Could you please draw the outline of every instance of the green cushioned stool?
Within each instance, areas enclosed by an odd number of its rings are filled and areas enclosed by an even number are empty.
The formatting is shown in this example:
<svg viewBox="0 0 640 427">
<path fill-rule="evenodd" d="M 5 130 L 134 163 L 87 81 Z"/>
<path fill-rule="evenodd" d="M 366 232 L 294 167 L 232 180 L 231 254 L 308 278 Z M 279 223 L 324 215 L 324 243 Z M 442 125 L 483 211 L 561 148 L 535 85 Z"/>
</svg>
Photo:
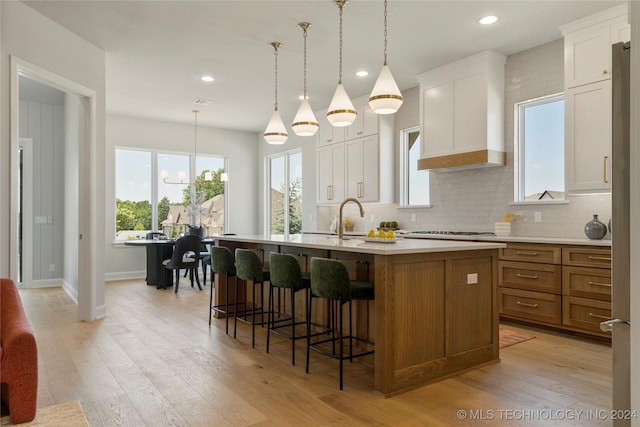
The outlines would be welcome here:
<svg viewBox="0 0 640 427">
<path fill-rule="evenodd" d="M 212 245 L 210 249 L 211 275 L 212 282 L 210 300 L 209 326 L 211 326 L 212 312 L 214 311 L 225 315 L 226 325 L 225 330 L 228 335 L 229 321 L 229 278 L 234 277 L 237 283 L 236 270 L 234 264 L 233 255 L 230 249 L 226 247 L 216 246 Z M 214 274 L 225 275 L 226 279 L 225 288 L 225 304 L 213 305 L 213 298 L 214 288 L 213 286 Z"/>
<path fill-rule="evenodd" d="M 299 291 L 306 290 L 305 301 L 309 300 L 310 278 L 309 274 L 303 274 L 297 259 L 291 255 L 271 252 L 270 255 L 270 278 L 268 308 L 268 323 L 266 352 L 269 353 L 270 333 L 273 332 L 280 336 L 287 338 L 291 340 L 292 353 L 292 365 L 295 365 L 295 339 L 307 338 L 305 334 L 296 335 L 296 325 L 306 325 L 307 321 L 296 322 L 295 315 L 295 294 Z M 274 289 L 289 289 L 290 299 L 291 315 L 285 315 L 275 312 L 274 303 Z M 289 333 L 282 330 L 284 328 L 290 329 Z M 276 315 L 280 318 L 276 321 Z"/>
<path fill-rule="evenodd" d="M 252 325 L 252 348 L 255 347 L 255 325 L 265 325 L 264 316 L 265 314 L 263 300 L 263 285 L 265 281 L 269 281 L 270 276 L 269 269 L 263 267 L 262 263 L 255 252 L 251 250 L 238 248 L 235 252 L 235 263 L 237 279 L 242 280 L 244 283 L 246 296 L 246 287 L 247 283 L 251 282 L 252 288 L 252 300 L 250 308 L 246 299 L 240 304 L 243 305 L 244 310 L 238 310 L 238 298 L 235 299 L 234 318 L 234 338 L 236 338 L 238 320 L 248 323 Z M 256 305 L 256 289 L 259 285 L 261 301 L 260 305 Z M 238 280 L 236 280 L 235 295 L 239 295 Z M 259 324 L 256 321 L 256 316 L 260 316 Z M 251 319 L 246 318 L 251 313 Z"/>
<path fill-rule="evenodd" d="M 373 343 L 361 338 L 353 336 L 352 327 L 352 318 L 351 301 L 356 300 L 374 300 L 374 283 L 350 280 L 347 269 L 344 264 L 337 260 L 313 257 L 311 261 L 311 296 L 308 300 L 306 372 L 309 373 L 309 358 L 311 349 L 324 355 L 340 360 L 340 390 L 343 390 L 343 363 L 345 359 L 351 359 L 371 354 L 375 351 L 367 348 L 373 347 Z M 330 301 L 332 312 L 337 310 L 338 323 L 337 327 L 338 337 L 333 334 L 331 338 L 311 341 L 311 319 L 312 301 L 314 297 L 324 298 Z M 342 308 L 345 303 L 349 303 L 349 336 L 343 336 L 343 321 Z M 366 345 L 365 349 L 359 353 L 353 355 L 353 341 L 358 341 Z M 344 354 L 343 350 L 344 340 L 349 340 L 349 354 Z M 331 343 L 332 350 L 327 350 L 323 344 Z M 338 348 L 336 353 L 336 343 Z"/>
</svg>

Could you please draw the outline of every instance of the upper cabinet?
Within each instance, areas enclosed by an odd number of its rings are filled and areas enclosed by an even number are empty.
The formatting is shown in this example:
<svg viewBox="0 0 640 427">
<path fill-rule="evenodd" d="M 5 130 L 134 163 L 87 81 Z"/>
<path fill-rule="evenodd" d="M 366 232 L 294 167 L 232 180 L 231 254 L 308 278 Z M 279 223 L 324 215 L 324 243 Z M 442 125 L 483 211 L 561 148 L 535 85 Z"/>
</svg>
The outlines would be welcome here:
<svg viewBox="0 0 640 427">
<path fill-rule="evenodd" d="M 630 29 L 627 23 L 627 8 L 625 4 L 562 26 L 561 29 L 564 35 L 565 65 L 565 183 L 567 192 L 608 192 L 611 188 L 611 116 L 612 112 L 611 87 L 611 60 L 612 44 L 622 41 L 628 41 L 630 37 Z"/>
<path fill-rule="evenodd" d="M 561 30 L 563 34 L 565 43 L 565 88 L 570 88 L 609 79 L 611 78 L 611 45 L 618 42 L 630 40 L 630 27 L 627 22 L 627 5 L 622 5 L 562 26 Z"/>
<path fill-rule="evenodd" d="M 419 169 L 431 169 L 465 167 L 473 167 L 505 164 L 503 129 L 504 75 L 505 56 L 491 51 L 486 51 L 419 75 L 421 108 L 421 133 L 423 140 L 421 158 L 418 164 Z"/>
<path fill-rule="evenodd" d="M 340 204 L 345 197 L 353 197 L 362 202 L 393 202 L 393 167 L 394 115 L 375 115 L 364 99 L 353 101 L 359 114 L 356 120 L 350 127 L 333 127 L 325 120 L 318 120 L 321 122 L 318 134 L 317 165 L 317 204 Z M 318 112 L 317 117 L 323 117 L 324 112 Z"/>
</svg>

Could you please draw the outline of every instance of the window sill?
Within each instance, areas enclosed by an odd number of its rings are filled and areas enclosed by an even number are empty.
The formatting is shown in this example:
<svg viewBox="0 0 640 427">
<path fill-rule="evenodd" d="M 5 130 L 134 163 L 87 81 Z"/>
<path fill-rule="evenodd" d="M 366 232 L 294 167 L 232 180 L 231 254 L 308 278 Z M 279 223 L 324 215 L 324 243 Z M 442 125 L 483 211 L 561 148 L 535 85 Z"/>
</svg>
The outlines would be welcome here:
<svg viewBox="0 0 640 427">
<path fill-rule="evenodd" d="M 396 208 L 401 209 L 416 209 L 431 208 L 434 206 L 432 205 L 429 204 L 425 205 L 400 205 Z"/>
<path fill-rule="evenodd" d="M 510 202 L 509 205 L 512 206 L 516 206 L 539 205 L 561 205 L 570 204 L 569 200 L 563 199 L 565 200 L 536 200 L 528 201 Z"/>
</svg>

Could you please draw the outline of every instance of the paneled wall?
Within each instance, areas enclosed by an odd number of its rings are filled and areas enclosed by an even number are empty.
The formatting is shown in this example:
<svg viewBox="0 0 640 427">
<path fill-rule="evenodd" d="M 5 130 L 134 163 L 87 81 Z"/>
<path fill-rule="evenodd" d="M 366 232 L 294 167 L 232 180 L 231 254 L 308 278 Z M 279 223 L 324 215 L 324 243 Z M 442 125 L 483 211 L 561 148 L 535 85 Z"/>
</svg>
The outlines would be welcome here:
<svg viewBox="0 0 640 427">
<path fill-rule="evenodd" d="M 32 170 L 33 194 L 24 194 L 25 198 L 31 198 L 33 209 L 33 217 L 24 219 L 32 222 L 33 237 L 31 241 L 25 241 L 22 246 L 23 250 L 30 251 L 33 261 L 32 278 L 35 283 L 42 280 L 62 278 L 64 253 L 63 235 L 64 229 L 64 128 L 65 118 L 64 95 L 59 91 L 62 102 L 58 105 L 49 104 L 24 100 L 20 100 L 20 129 L 19 134 L 21 138 L 30 138 L 33 142 L 33 162 L 31 166 Z M 48 101 L 56 102 L 55 97 Z"/>
<path fill-rule="evenodd" d="M 611 211 L 611 194 L 568 196 L 569 204 L 555 205 L 512 205 L 514 189 L 513 161 L 514 133 L 513 119 L 514 103 L 563 91 L 563 39 L 555 41 L 508 57 L 505 72 L 505 149 L 507 153 L 507 166 L 449 172 L 430 172 L 430 208 L 398 208 L 397 204 L 370 204 L 365 207 L 365 218 L 359 218 L 355 206 L 347 205 L 345 212 L 354 223 L 354 230 L 365 230 L 382 220 L 397 220 L 402 228 L 417 230 L 463 230 L 492 231 L 494 222 L 501 220 L 505 213 L 511 212 L 519 214 L 512 226 L 512 234 L 522 236 L 584 237 L 583 227 L 596 213 L 605 223 L 609 219 Z M 404 92 L 405 102 L 395 117 L 396 149 L 400 146 L 399 135 L 400 130 L 419 125 L 419 89 L 415 88 Z M 317 230 L 328 230 L 331 215 L 337 212 L 336 207 L 318 207 Z M 542 212 L 542 223 L 534 223 L 534 212 Z M 399 157 L 396 153 L 395 171 L 399 170 Z M 396 181 L 396 200 L 398 200 L 398 181 Z M 411 222 L 413 213 L 416 217 L 416 222 Z M 372 213 L 375 219 L 371 223 Z"/>
</svg>

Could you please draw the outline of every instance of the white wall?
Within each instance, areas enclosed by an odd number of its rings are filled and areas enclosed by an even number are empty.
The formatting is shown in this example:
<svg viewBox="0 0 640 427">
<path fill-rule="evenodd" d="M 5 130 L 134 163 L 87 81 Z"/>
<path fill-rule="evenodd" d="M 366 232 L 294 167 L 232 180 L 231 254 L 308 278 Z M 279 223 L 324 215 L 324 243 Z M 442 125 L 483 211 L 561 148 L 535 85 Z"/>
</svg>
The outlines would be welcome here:
<svg viewBox="0 0 640 427">
<path fill-rule="evenodd" d="M 106 177 L 104 200 L 106 207 L 105 247 L 106 257 L 106 276 L 108 280 L 133 277 L 144 277 L 146 259 L 144 249 L 112 244 L 115 234 L 115 147 L 122 147 L 187 152 L 193 152 L 192 140 L 194 128 L 192 124 L 173 123 L 154 120 L 113 115 L 107 115 Z M 258 229 L 258 195 L 256 185 L 259 181 L 256 153 L 256 133 L 219 129 L 198 125 L 198 154 L 205 154 L 227 157 L 229 179 L 227 186 L 228 218 L 224 230 L 238 234 L 255 234 Z M 190 141 L 186 146 L 182 141 Z M 199 114 L 206 114 L 205 110 Z"/>
<path fill-rule="evenodd" d="M 47 18 L 34 11 L 22 2 L 4 1 L 0 3 L 1 30 L 0 89 L 2 95 L 0 103 L 0 171 L 11 171 L 12 144 L 18 143 L 11 140 L 11 84 L 10 59 L 12 55 L 47 72 L 95 93 L 95 120 L 93 124 L 91 145 L 86 147 L 89 175 L 83 178 L 90 188 L 86 201 L 87 223 L 83 243 L 87 260 L 85 264 L 87 281 L 82 283 L 81 293 L 86 296 L 79 308 L 80 318 L 88 320 L 104 314 L 104 232 L 105 226 L 104 181 L 105 171 L 104 160 L 105 74 L 105 56 L 103 51 Z M 0 215 L 0 277 L 10 277 L 11 243 L 11 224 L 9 215 Z M 12 188 L 15 183 L 12 178 L 0 180 L 0 204 L 5 212 L 10 212 Z"/>
<path fill-rule="evenodd" d="M 77 217 L 77 213 L 79 209 L 79 170 L 78 166 L 79 160 L 79 150 L 80 138 L 78 130 L 80 126 L 79 116 L 81 109 L 78 96 L 71 94 L 65 94 L 65 127 L 66 135 L 64 149 L 64 164 L 69 166 L 63 169 L 64 189 L 75 189 L 75 191 L 67 191 L 64 198 L 64 234 L 63 238 L 65 251 L 63 270 L 64 285 L 67 292 L 77 300 L 78 286 L 78 236 L 80 232 Z"/>
<path fill-rule="evenodd" d="M 513 152 L 514 136 L 513 125 L 514 103 L 529 99 L 563 91 L 563 40 L 558 40 L 508 57 L 505 72 L 505 149 L 507 153 L 507 166 L 448 172 L 430 172 L 430 192 L 431 208 L 398 208 L 398 204 L 370 204 L 365 206 L 365 218 L 361 219 L 352 206 L 345 207 L 345 213 L 354 220 L 354 231 L 366 231 L 370 225 L 370 215 L 374 214 L 376 222 L 384 220 L 397 220 L 402 228 L 417 230 L 461 230 L 492 231 L 494 222 L 501 220 L 505 213 L 510 212 L 522 214 L 512 224 L 512 234 L 522 236 L 548 236 L 574 238 L 584 238 L 583 226 L 596 214 L 606 223 L 611 213 L 611 194 L 568 196 L 569 204 L 557 205 L 513 206 Z M 400 130 L 419 125 L 419 89 L 415 88 L 402 93 L 406 101 L 395 116 L 396 150 L 400 144 Z M 320 207 L 318 211 L 318 230 L 326 230 L 330 222 L 330 216 L 338 210 L 334 207 Z M 542 223 L 535 223 L 533 219 L 535 211 L 542 212 Z M 398 163 L 399 155 L 396 151 L 396 170 L 400 170 Z M 396 176 L 396 200 L 398 200 L 398 177 Z M 416 213 L 417 222 L 411 222 L 411 216 Z"/>
</svg>

